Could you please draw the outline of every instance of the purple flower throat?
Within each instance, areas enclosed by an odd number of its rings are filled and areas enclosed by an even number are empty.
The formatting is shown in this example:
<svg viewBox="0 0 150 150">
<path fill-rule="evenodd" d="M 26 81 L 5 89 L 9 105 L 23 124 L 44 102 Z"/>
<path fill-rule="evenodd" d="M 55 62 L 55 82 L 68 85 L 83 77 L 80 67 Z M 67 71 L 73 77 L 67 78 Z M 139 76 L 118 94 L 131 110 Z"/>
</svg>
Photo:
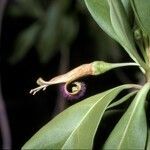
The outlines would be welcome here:
<svg viewBox="0 0 150 150">
<path fill-rule="evenodd" d="M 61 85 L 60 90 L 63 96 L 68 100 L 73 100 L 81 98 L 83 95 L 84 97 L 84 95 L 86 91 L 86 87 L 85 83 L 81 82 L 72 82 L 74 83 L 63 84 Z"/>
</svg>

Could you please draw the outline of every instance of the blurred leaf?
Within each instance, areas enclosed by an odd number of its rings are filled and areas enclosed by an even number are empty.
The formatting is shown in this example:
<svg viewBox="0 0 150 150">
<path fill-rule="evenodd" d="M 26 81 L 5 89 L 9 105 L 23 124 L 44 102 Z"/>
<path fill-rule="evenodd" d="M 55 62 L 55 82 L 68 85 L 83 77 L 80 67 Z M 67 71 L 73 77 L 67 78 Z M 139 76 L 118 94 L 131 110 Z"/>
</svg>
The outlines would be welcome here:
<svg viewBox="0 0 150 150">
<path fill-rule="evenodd" d="M 76 6 L 77 10 L 81 11 L 80 12 L 85 14 L 86 12 L 87 14 L 87 9 L 84 1 L 82 0 L 77 0 L 77 5 Z"/>
<path fill-rule="evenodd" d="M 97 23 L 106 33 L 112 37 L 112 38 L 117 40 L 118 38 L 112 26 L 110 18 L 109 7 L 107 0 L 85 0 L 86 5 L 92 16 Z"/>
<path fill-rule="evenodd" d="M 59 4 L 60 5 L 63 12 L 67 12 L 68 8 L 69 10 L 72 3 L 72 1 L 70 0 L 57 0 L 57 4 L 58 2 Z"/>
<path fill-rule="evenodd" d="M 61 28 L 62 30 L 60 36 L 61 34 L 60 40 L 62 41 L 62 45 L 68 45 L 72 44 L 72 43 L 76 37 L 78 32 L 79 26 L 77 19 L 73 16 L 65 16 L 62 21 L 62 24 Z"/>
<path fill-rule="evenodd" d="M 15 45 L 14 51 L 12 56 L 10 58 L 10 62 L 12 63 L 16 63 L 20 61 L 27 53 L 32 47 L 37 38 L 37 36 L 39 32 L 40 27 L 38 23 L 37 23 L 33 24 L 33 25 L 29 27 L 18 35 Z"/>
<path fill-rule="evenodd" d="M 62 13 L 60 4 L 56 1 L 57 2 L 52 3 L 49 8 L 45 17 L 45 24 L 42 31 L 41 36 L 37 45 L 37 48 L 39 56 L 41 62 L 44 63 L 48 62 L 48 61 L 54 54 L 59 46 L 58 41 L 60 30 L 60 20 L 63 14 Z"/>
<path fill-rule="evenodd" d="M 143 86 L 143 87 L 138 93 L 135 98 L 132 102 L 127 110 L 115 127 L 110 135 L 107 140 L 104 146 L 104 149 L 145 149 L 146 140 L 147 134 L 147 127 L 145 109 L 145 102 L 146 96 L 150 88 L 150 84 L 148 83 Z"/>
<path fill-rule="evenodd" d="M 24 12 L 20 6 L 16 4 L 12 4 L 14 5 L 10 5 L 8 9 L 8 13 L 13 16 L 16 17 L 20 17 L 24 15 Z"/>
<path fill-rule="evenodd" d="M 39 18 L 43 16 L 44 15 L 44 11 L 43 11 L 41 6 L 37 0 L 16 0 L 16 2 L 12 4 L 9 8 L 9 10 L 8 10 L 10 14 L 14 16 L 19 17 L 23 15 L 27 15 L 31 17 L 34 17 Z"/>
<path fill-rule="evenodd" d="M 67 109 L 56 117 L 41 129 L 21 148 L 24 149 L 37 149 L 35 148 L 42 149 L 92 149 L 94 137 L 95 134 L 99 123 L 108 105 L 123 89 L 130 88 L 133 86 L 131 85 L 124 85 L 117 87 L 91 97 L 84 100 L 78 103 Z"/>
<path fill-rule="evenodd" d="M 150 36 L 150 19 L 148 19 L 150 15 L 150 1 L 148 0 L 130 0 L 132 5 L 132 7 L 134 11 L 136 18 L 143 31 Z"/>
</svg>

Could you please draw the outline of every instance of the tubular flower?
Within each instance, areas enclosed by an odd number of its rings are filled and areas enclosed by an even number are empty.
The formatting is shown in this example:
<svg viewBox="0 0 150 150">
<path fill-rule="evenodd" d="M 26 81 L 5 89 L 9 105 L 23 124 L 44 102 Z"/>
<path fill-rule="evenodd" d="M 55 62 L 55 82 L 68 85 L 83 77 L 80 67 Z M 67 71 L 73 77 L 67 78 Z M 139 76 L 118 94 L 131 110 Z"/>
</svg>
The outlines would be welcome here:
<svg viewBox="0 0 150 150">
<path fill-rule="evenodd" d="M 77 79 L 87 76 L 92 75 L 99 75 L 104 73 L 114 68 L 128 66 L 138 66 L 137 64 L 133 63 L 109 63 L 102 61 L 95 61 L 93 62 L 88 64 L 84 64 L 70 71 L 65 74 L 57 76 L 48 81 L 45 81 L 41 78 L 40 77 L 37 81 L 38 87 L 31 90 L 30 93 L 34 95 L 39 91 L 41 90 L 45 90 L 49 85 L 60 84 L 61 84 L 61 89 L 62 95 L 68 99 L 72 100 L 73 99 L 77 99 L 84 95 L 86 88 L 85 84 L 82 82 L 76 82 Z"/>
</svg>

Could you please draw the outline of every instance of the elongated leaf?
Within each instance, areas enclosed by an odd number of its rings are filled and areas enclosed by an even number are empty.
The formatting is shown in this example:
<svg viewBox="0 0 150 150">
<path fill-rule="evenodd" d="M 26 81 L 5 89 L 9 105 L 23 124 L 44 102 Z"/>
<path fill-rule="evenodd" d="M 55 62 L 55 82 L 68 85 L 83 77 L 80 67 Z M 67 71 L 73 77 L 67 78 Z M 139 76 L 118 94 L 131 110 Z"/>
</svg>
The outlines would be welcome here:
<svg viewBox="0 0 150 150">
<path fill-rule="evenodd" d="M 131 29 L 129 25 L 127 14 L 124 9 L 124 8 L 125 7 L 127 11 L 127 3 L 124 2 L 124 6 L 120 0 L 85 0 L 86 5 L 87 7 L 94 19 L 101 28 L 109 35 L 114 39 L 120 43 L 125 49 L 127 53 L 131 56 L 131 58 L 143 67 L 145 67 L 145 65 L 141 59 L 136 51 L 136 49 L 134 43 L 133 37 Z M 142 71 L 144 72 L 143 69 Z M 108 3 L 109 1 L 109 5 Z"/>
<path fill-rule="evenodd" d="M 115 32 L 119 38 L 119 42 L 124 48 L 133 60 L 140 64 L 141 66 L 145 66 L 144 65 L 141 59 L 136 50 L 135 45 L 133 38 L 133 34 L 130 27 L 127 15 L 126 14 L 123 6 L 120 0 L 108 0 L 108 1 L 110 8 L 110 14 L 111 22 Z"/>
<path fill-rule="evenodd" d="M 118 41 L 119 41 L 119 39 L 116 34 L 112 26 L 110 16 L 109 10 L 109 6 L 107 0 L 85 0 L 86 5 L 89 11 L 94 19 L 101 28 L 110 36 L 114 39 Z M 126 11 L 127 14 L 130 19 L 131 16 L 131 7 L 129 1 L 130 0 L 122 0 L 122 2 Z"/>
<path fill-rule="evenodd" d="M 147 127 L 145 111 L 144 107 L 145 101 L 146 96 L 150 88 L 150 84 L 148 83 L 144 85 L 144 86 L 138 93 L 133 101 L 129 107 L 126 112 L 117 124 L 108 138 L 104 146 L 104 149 L 116 149 L 114 150 L 121 149 L 145 149 L 146 140 L 147 134 Z"/>
<path fill-rule="evenodd" d="M 115 102 L 114 102 L 110 105 L 106 108 L 109 109 L 117 106 L 123 103 L 128 100 L 129 100 L 129 98 L 136 94 L 137 91 L 133 91 L 135 92 L 132 92 L 128 94 L 119 100 Z"/>
<path fill-rule="evenodd" d="M 134 11 L 136 18 L 143 31 L 150 36 L 150 19 L 148 19 L 150 15 L 150 1 L 148 0 L 130 0 L 132 5 L 132 7 Z"/>
<path fill-rule="evenodd" d="M 42 8 L 40 4 L 37 0 L 16 0 L 16 3 L 9 6 L 9 10 L 8 10 L 10 14 L 16 17 L 19 17 L 25 15 L 23 16 L 28 16 L 38 18 L 42 17 L 44 14 L 44 10 L 42 10 Z"/>
<path fill-rule="evenodd" d="M 27 53 L 30 50 L 37 38 L 37 37 L 40 27 L 38 23 L 35 23 L 35 24 L 31 26 L 22 32 L 21 32 L 17 38 L 15 45 L 15 49 L 12 56 L 10 58 L 10 62 L 12 63 L 16 63 L 20 61 Z"/>
<path fill-rule="evenodd" d="M 125 14 L 125 10 L 120 0 L 108 0 L 108 1 L 110 8 L 110 14 L 111 22 L 115 32 L 118 36 L 122 42 L 120 43 L 121 45 L 124 41 L 124 44 L 122 45 L 127 45 L 125 46 L 131 48 L 135 49 L 133 38 L 132 34 L 131 29 L 128 22 L 126 12 Z M 131 52 L 131 53 L 135 53 L 133 52 L 135 51 Z"/>
<path fill-rule="evenodd" d="M 75 16 L 71 15 L 73 16 L 67 16 L 63 17 L 62 21 L 61 32 L 61 37 L 60 41 L 61 40 L 60 42 L 63 44 L 61 45 L 65 45 L 70 46 L 76 37 L 78 32 L 79 26 L 77 19 L 76 20 Z"/>
<path fill-rule="evenodd" d="M 110 102 L 116 97 L 116 95 L 124 89 L 132 87 L 132 85 L 123 85 L 112 89 L 111 89 L 107 91 L 96 95 L 86 99 L 83 101 L 78 103 L 67 109 L 63 112 L 57 116 L 40 130 L 23 146 L 23 149 L 37 149 L 35 148 L 42 149 L 77 149 L 81 148 L 86 149 L 92 149 L 93 141 L 96 130 L 105 110 Z"/>
<path fill-rule="evenodd" d="M 133 13 L 132 8 L 130 2 L 130 0 L 121 0 L 124 7 L 129 20 L 131 21 L 132 24 L 133 22 Z"/>
<path fill-rule="evenodd" d="M 45 17 L 45 24 L 41 33 L 41 37 L 39 38 L 39 42 L 37 44 L 37 49 L 39 56 L 41 62 L 44 63 L 48 62 L 48 61 L 54 54 L 58 48 L 58 43 L 57 43 L 59 39 L 58 38 L 59 33 L 60 29 L 60 19 L 62 15 L 61 8 L 60 4 L 56 1 L 50 6 Z"/>
<path fill-rule="evenodd" d="M 92 16 L 99 26 L 109 35 L 114 39 L 118 41 L 118 38 L 112 26 L 110 18 L 109 7 L 107 0 L 85 0 L 86 5 Z"/>
</svg>

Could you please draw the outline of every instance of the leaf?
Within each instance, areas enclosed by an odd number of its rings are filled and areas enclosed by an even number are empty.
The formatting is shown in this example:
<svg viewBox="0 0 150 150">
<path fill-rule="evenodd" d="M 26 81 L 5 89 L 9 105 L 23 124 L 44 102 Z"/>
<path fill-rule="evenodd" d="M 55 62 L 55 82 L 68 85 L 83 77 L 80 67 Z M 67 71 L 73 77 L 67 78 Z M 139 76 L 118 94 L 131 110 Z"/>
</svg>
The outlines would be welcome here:
<svg viewBox="0 0 150 150">
<path fill-rule="evenodd" d="M 32 17 L 39 18 L 43 16 L 44 14 L 44 10 L 43 12 L 42 8 L 37 0 L 16 0 L 16 3 L 13 4 L 9 6 L 9 10 L 8 10 L 10 14 L 16 17 L 19 17 L 25 15 Z"/>
<path fill-rule="evenodd" d="M 145 67 L 145 66 L 142 60 L 138 54 L 136 50 L 134 41 L 133 36 L 133 34 L 129 24 L 128 18 L 126 14 L 123 6 L 120 0 L 108 0 L 108 1 L 110 8 L 110 15 L 111 21 L 113 28 L 119 39 L 118 41 L 124 48 L 133 60 L 138 63 L 143 67 Z"/>
<path fill-rule="evenodd" d="M 150 15 L 150 1 L 148 0 L 130 0 L 130 1 L 132 5 L 132 7 L 134 11 L 136 18 L 140 26 L 144 32 L 150 36 L 150 20 L 148 19 Z"/>
<path fill-rule="evenodd" d="M 104 149 L 145 149 L 146 140 L 147 134 L 147 127 L 145 109 L 144 107 L 146 96 L 150 88 L 150 84 L 148 83 L 146 83 L 143 87 L 138 93 L 135 98 L 132 102 L 129 107 L 125 113 L 119 121 L 108 138 L 105 144 L 104 145 Z"/>
<path fill-rule="evenodd" d="M 69 15 L 71 16 L 67 16 L 63 17 L 62 22 L 61 31 L 61 35 L 60 40 L 62 44 L 62 45 L 69 46 L 70 46 L 76 37 L 78 32 L 79 26 L 78 22 L 75 16 L 71 15 L 73 16 Z"/>
<path fill-rule="evenodd" d="M 131 29 L 129 25 L 127 14 L 126 14 L 123 6 L 120 0 L 108 0 L 110 1 L 104 0 L 85 0 L 86 5 L 92 16 L 99 26 L 109 35 L 114 39 L 120 43 L 125 49 L 127 53 L 131 56 L 131 58 L 143 67 L 145 67 L 145 65 L 136 51 L 136 49 L 134 43 L 133 37 Z M 126 8 L 127 11 L 127 4 L 123 3 Z"/>
<path fill-rule="evenodd" d="M 133 85 L 124 85 L 117 87 L 91 97 L 86 99 L 83 101 L 78 103 L 67 109 L 56 117 L 41 129 L 21 148 L 24 149 L 37 149 L 35 148 L 42 149 L 83 149 L 81 148 L 88 149 L 92 149 L 93 141 L 99 122 L 100 122 L 105 110 L 110 102 L 124 89 L 133 87 Z"/>
<path fill-rule="evenodd" d="M 16 63 L 20 61 L 28 52 L 32 47 L 34 43 L 37 38 L 37 37 L 40 27 L 38 23 L 36 23 L 34 24 L 26 29 L 27 30 L 22 31 L 17 38 L 15 45 L 14 51 L 12 56 L 10 58 L 10 62 L 12 63 Z"/>
<path fill-rule="evenodd" d="M 101 28 L 109 35 L 114 39 L 118 41 L 118 38 L 112 26 L 110 18 L 109 7 L 107 0 L 85 0 L 86 5 L 89 11 L 94 19 Z"/>
<path fill-rule="evenodd" d="M 128 100 L 130 99 L 128 98 L 130 98 L 137 93 L 137 91 L 133 91 L 135 92 L 132 92 L 128 94 L 119 100 L 114 102 L 107 107 L 107 109 L 109 109 L 117 106 L 123 103 Z"/>
<path fill-rule="evenodd" d="M 125 9 L 125 11 L 128 17 L 128 19 L 131 25 L 133 25 L 134 21 L 134 15 L 131 5 L 130 0 L 121 0 L 123 5 Z"/>
<path fill-rule="evenodd" d="M 37 44 L 37 49 L 39 56 L 41 62 L 44 63 L 48 62 L 49 60 L 54 54 L 59 45 L 58 42 L 58 37 L 60 29 L 60 19 L 62 15 L 59 3 L 57 1 L 50 5 L 50 6 L 47 11 L 47 15 L 45 17 L 45 23 L 41 32 L 41 36 Z"/>
</svg>

